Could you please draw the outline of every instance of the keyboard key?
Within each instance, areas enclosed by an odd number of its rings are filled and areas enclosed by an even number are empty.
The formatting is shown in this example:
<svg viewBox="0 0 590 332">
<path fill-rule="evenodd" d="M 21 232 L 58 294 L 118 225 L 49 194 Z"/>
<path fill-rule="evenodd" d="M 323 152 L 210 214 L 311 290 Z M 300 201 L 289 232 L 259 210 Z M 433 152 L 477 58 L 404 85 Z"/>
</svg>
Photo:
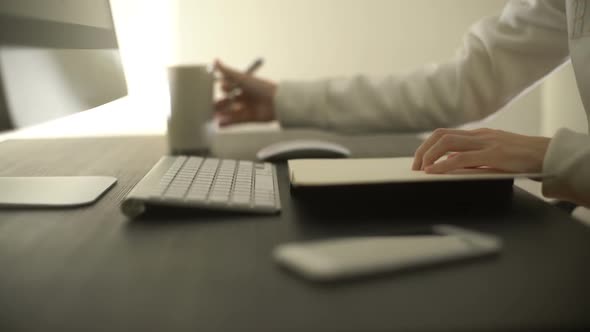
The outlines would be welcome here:
<svg viewBox="0 0 590 332">
<path fill-rule="evenodd" d="M 251 161 L 240 161 L 228 159 L 206 158 L 195 156 L 188 157 L 184 156 L 171 157 L 167 156 L 165 162 L 171 165 L 157 181 L 151 180 L 154 188 L 147 190 L 145 195 L 152 201 L 161 201 L 162 205 L 169 201 L 174 201 L 174 205 L 199 206 L 206 206 L 211 203 L 210 208 L 217 209 L 233 209 L 258 211 L 266 213 L 271 212 L 278 208 L 277 204 L 278 194 L 275 184 L 276 172 L 274 166 L 268 163 L 255 163 Z"/>
</svg>

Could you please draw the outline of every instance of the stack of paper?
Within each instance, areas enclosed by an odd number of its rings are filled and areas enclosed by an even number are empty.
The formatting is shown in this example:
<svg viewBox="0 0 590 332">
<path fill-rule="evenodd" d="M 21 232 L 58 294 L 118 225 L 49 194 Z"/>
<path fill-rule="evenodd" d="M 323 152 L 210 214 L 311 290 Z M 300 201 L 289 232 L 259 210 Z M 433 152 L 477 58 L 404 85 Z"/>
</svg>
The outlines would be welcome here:
<svg viewBox="0 0 590 332">
<path fill-rule="evenodd" d="M 486 180 L 503 180 L 523 177 L 536 178 L 545 177 L 540 173 L 508 173 L 486 168 L 463 169 L 446 174 L 428 174 L 422 171 L 416 171 L 412 170 L 413 157 L 403 158 L 351 159 L 303 159 L 289 160 L 288 164 L 291 184 L 295 186 L 321 186 L 367 184 L 424 182 L 447 181 Z"/>
</svg>

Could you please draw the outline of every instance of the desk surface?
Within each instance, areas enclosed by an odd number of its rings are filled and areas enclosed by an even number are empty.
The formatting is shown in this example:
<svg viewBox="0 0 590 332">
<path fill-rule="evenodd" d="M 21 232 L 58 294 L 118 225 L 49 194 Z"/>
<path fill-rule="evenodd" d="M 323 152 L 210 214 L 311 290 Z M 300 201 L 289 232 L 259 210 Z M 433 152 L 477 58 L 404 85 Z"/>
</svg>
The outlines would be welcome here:
<svg viewBox="0 0 590 332">
<path fill-rule="evenodd" d="M 590 229 L 574 221 L 565 213 L 516 188 L 508 208 L 498 211 L 492 209 L 464 214 L 436 214 L 426 211 L 399 215 L 393 203 L 390 210 L 360 216 L 337 210 L 328 218 L 302 211 L 292 204 L 285 165 L 278 166 L 283 211 L 278 216 L 255 216 L 189 212 L 158 212 L 145 219 L 129 221 L 120 212 L 118 206 L 122 198 L 166 151 L 163 137 L 98 138 L 10 141 L 0 144 L 0 175 L 110 175 L 119 178 L 118 184 L 93 206 L 64 210 L 41 210 L 3 209 L 0 214 L 0 331 L 412 331 L 479 331 L 590 328 Z M 499 235 L 504 241 L 504 251 L 499 257 L 438 268 L 328 285 L 318 285 L 305 282 L 278 268 L 270 258 L 271 249 L 283 242 L 345 235 L 390 234 L 431 223 L 452 223 Z M 359 155 L 378 153 L 382 155 L 406 154 L 414 149 L 409 137 L 346 138 Z M 243 158 L 261 143 L 278 139 L 273 133 L 255 137 L 236 135 L 217 141 L 214 151 L 221 156 Z M 246 144 L 248 148 L 238 150 L 238 144 Z"/>
</svg>

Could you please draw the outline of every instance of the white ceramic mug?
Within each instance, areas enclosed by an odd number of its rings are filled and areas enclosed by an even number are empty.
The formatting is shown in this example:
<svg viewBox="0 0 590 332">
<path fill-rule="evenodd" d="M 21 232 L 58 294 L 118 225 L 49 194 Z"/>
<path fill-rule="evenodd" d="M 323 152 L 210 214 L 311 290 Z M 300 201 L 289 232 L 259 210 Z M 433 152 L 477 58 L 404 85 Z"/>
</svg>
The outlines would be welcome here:
<svg viewBox="0 0 590 332">
<path fill-rule="evenodd" d="M 168 74 L 170 95 L 171 111 L 168 121 L 167 136 L 171 154 L 202 154 L 208 151 L 210 140 L 207 125 L 213 114 L 213 93 L 214 77 L 211 67 L 204 65 L 179 65 L 168 67 Z"/>
</svg>

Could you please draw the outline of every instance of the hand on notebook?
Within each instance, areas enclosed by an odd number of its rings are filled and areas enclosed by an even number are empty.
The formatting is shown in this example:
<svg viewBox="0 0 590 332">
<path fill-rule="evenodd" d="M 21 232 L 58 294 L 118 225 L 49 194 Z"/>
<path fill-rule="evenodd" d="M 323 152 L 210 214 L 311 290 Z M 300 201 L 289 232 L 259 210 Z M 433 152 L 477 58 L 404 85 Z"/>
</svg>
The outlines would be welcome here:
<svg viewBox="0 0 590 332">
<path fill-rule="evenodd" d="M 274 97 L 276 93 L 277 86 L 274 82 L 255 77 L 251 73 L 238 71 L 225 65 L 221 61 L 215 60 L 215 70 L 219 73 L 221 77 L 220 81 L 222 90 L 225 94 L 223 98 L 215 103 L 216 116 L 219 120 L 219 126 L 225 126 L 237 123 L 248 122 L 260 122 L 271 121 L 275 119 L 274 108 Z"/>
<path fill-rule="evenodd" d="M 503 131 L 484 128 L 473 130 L 438 129 L 416 150 L 412 170 L 423 170 L 429 173 L 445 173 L 457 169 L 479 167 L 489 167 L 503 171 L 519 173 L 532 173 L 541 172 L 544 158 L 549 144 L 550 139 L 543 137 L 526 136 Z M 445 156 L 443 160 L 437 161 Z"/>
</svg>

